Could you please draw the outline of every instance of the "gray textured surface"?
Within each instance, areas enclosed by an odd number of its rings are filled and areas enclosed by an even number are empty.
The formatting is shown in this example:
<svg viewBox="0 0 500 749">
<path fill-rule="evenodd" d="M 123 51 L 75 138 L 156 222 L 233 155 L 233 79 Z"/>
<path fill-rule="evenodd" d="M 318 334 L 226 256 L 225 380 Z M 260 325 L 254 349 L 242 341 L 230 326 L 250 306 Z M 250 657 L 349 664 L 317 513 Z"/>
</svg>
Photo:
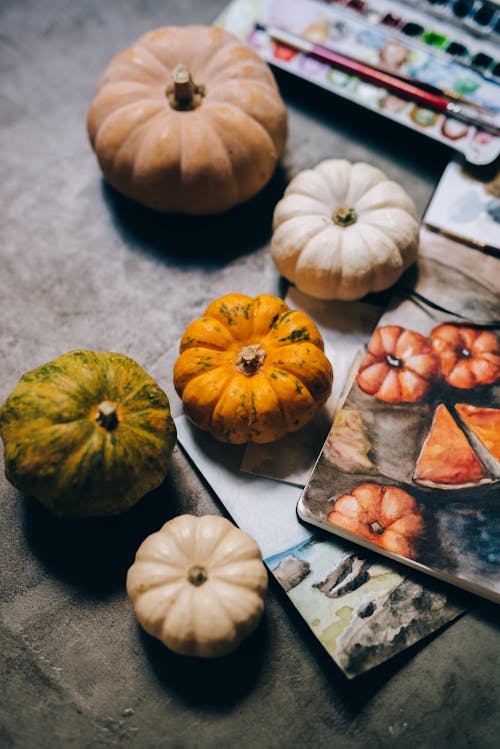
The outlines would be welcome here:
<svg viewBox="0 0 500 749">
<path fill-rule="evenodd" d="M 140 632 L 124 593 L 124 575 L 142 538 L 178 512 L 217 512 L 221 511 L 181 452 L 176 450 L 169 479 L 129 515 L 115 521 L 77 525 L 58 524 L 0 478 L 1 597 L 0 602 L 0 746 L 5 748 L 128 747 L 142 749 L 157 747 L 349 747 L 493 747 L 498 745 L 498 608 L 473 599 L 471 611 L 442 633 L 351 684 L 334 668 L 276 586 L 271 587 L 264 623 L 239 652 L 221 662 L 203 663 L 177 658 Z M 182 329 L 215 297 L 229 291 L 277 293 L 281 288 L 268 251 L 271 211 L 291 174 L 326 157 L 341 156 L 376 164 L 408 188 L 422 213 L 449 153 L 337 101 L 279 78 L 290 114 L 290 140 L 283 164 L 272 183 L 255 201 L 222 218 L 197 221 L 157 217 L 119 198 L 103 185 L 85 134 L 85 116 L 97 80 L 110 56 L 148 29 L 168 23 L 211 22 L 225 2 L 161 2 L 2 0 L 0 7 L 0 144 L 2 164 L 0 238 L 0 401 L 5 398 L 25 370 L 76 347 L 122 351 L 140 362 L 169 394 L 175 413 L 180 409 L 170 378 Z"/>
</svg>

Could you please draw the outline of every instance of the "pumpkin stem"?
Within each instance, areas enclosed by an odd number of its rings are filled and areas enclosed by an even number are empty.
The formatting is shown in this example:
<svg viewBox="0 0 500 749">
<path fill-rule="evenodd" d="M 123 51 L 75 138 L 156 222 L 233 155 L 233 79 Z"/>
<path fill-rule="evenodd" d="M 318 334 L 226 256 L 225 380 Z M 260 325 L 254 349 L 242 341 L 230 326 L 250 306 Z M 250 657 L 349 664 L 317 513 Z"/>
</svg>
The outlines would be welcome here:
<svg viewBox="0 0 500 749">
<path fill-rule="evenodd" d="M 354 208 L 350 208 L 342 206 L 336 209 L 332 216 L 332 221 L 337 225 L 342 227 L 346 227 L 356 223 L 358 218 L 357 213 Z"/>
<path fill-rule="evenodd" d="M 400 359 L 396 357 L 391 354 L 387 354 L 386 356 L 386 360 L 390 367 L 399 368 L 403 365 Z"/>
<path fill-rule="evenodd" d="M 240 352 L 236 363 L 236 367 L 238 371 L 249 376 L 253 375 L 260 370 L 264 362 L 266 354 L 263 348 L 258 344 L 252 344 L 244 347 Z"/>
<path fill-rule="evenodd" d="M 118 419 L 116 411 L 116 405 L 109 401 L 103 401 L 98 407 L 98 412 L 95 420 L 104 428 L 108 431 L 111 431 L 118 426 Z"/>
<path fill-rule="evenodd" d="M 190 110 L 195 108 L 201 104 L 202 99 L 205 94 L 205 87 L 194 83 L 189 70 L 185 65 L 180 64 L 176 66 L 172 74 L 173 80 L 173 84 L 167 87 L 166 94 L 171 107 L 177 110 Z"/>
<path fill-rule="evenodd" d="M 369 524 L 370 531 L 375 534 L 379 535 L 383 534 L 385 529 L 383 525 L 381 524 L 376 520 Z"/>
<path fill-rule="evenodd" d="M 197 587 L 198 587 L 204 583 L 208 580 L 208 574 L 206 568 L 201 566 L 195 565 L 188 570 L 187 574 L 187 578 L 190 583 Z"/>
</svg>

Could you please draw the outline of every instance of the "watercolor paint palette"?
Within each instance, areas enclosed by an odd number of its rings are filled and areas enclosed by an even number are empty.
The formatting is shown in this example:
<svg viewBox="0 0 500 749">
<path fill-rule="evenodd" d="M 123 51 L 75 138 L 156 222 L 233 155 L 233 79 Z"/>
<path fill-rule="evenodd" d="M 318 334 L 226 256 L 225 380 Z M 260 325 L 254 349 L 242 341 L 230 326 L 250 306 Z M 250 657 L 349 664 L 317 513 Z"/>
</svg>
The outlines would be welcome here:
<svg viewBox="0 0 500 749">
<path fill-rule="evenodd" d="M 269 63 L 440 142 L 461 153 L 471 164 L 484 165 L 493 162 L 500 153 L 500 137 L 404 99 L 384 89 L 273 40 L 263 28 L 256 28 L 256 24 L 275 27 L 320 44 L 365 63 L 385 68 L 395 73 L 449 92 L 487 110 L 496 124 L 500 115 L 500 81 L 498 76 L 496 34 L 492 26 L 491 39 L 473 35 L 464 25 L 458 28 L 442 19 L 436 19 L 422 12 L 422 3 L 417 7 L 374 0 L 345 0 L 341 2 L 320 2 L 316 0 L 233 0 L 215 23 L 243 38 Z"/>
<path fill-rule="evenodd" d="M 463 66 L 471 68 L 480 74 L 498 83 L 500 82 L 500 51 L 498 44 L 500 37 L 500 6 L 487 0 L 422 0 L 415 2 L 404 0 L 397 2 L 382 0 L 338 0 L 339 6 L 357 12 L 374 26 L 381 25 L 391 29 L 395 37 L 408 43 L 424 45 L 457 61 Z M 335 0 L 328 4 L 337 4 Z"/>
<path fill-rule="evenodd" d="M 494 0 L 402 0 L 403 4 L 421 9 L 423 13 L 431 17 L 445 20 L 447 24 L 453 25 L 461 29 L 465 27 L 471 34 L 483 39 L 498 41 L 500 34 L 500 4 Z"/>
</svg>

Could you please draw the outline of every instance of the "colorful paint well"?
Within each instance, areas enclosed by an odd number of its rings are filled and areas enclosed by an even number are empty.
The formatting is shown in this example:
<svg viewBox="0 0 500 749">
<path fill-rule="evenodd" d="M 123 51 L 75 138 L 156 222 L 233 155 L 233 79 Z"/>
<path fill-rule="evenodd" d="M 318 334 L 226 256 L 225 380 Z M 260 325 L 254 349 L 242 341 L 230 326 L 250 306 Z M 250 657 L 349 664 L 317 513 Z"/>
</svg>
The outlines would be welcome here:
<svg viewBox="0 0 500 749">
<path fill-rule="evenodd" d="M 495 43 L 495 36 L 500 35 L 500 5 L 493 0 L 415 0 L 326 0 L 322 0 L 323 4 L 340 6 L 364 18 L 371 27 L 381 26 L 418 44 L 426 45 L 444 52 L 454 58 L 462 64 L 473 68 L 482 75 L 494 79 L 499 78 L 499 67 L 500 61 L 491 49 L 485 52 L 481 49 L 485 39 L 491 38 L 493 47 Z"/>
</svg>

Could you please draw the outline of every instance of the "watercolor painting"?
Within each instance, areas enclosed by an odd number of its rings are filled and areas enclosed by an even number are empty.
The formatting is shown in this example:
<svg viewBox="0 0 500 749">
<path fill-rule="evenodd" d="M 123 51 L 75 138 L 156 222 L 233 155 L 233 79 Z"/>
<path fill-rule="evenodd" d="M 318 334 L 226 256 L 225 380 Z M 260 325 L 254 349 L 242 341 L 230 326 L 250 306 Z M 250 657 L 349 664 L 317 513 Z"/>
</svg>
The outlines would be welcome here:
<svg viewBox="0 0 500 749">
<path fill-rule="evenodd" d="M 477 265 L 477 252 L 427 232 L 421 253 L 430 248 L 416 283 L 405 290 L 406 279 L 373 333 L 351 389 L 332 426 L 314 470 L 299 503 L 299 514 L 303 519 L 488 598 L 500 601 L 500 342 L 498 303 L 500 288 L 500 259 L 483 255 Z M 468 294 L 451 291 L 458 273 Z M 472 271 L 470 256 L 476 255 L 476 269 Z M 446 260 L 453 256 L 455 268 Z M 472 318 L 462 313 L 476 311 Z M 448 313 L 443 305 L 451 300 Z"/>
<path fill-rule="evenodd" d="M 424 217 L 424 222 L 429 225 L 468 242 L 500 252 L 500 170 L 494 175 L 489 175 L 480 179 L 458 161 L 451 161 L 447 166 L 435 190 Z"/>
<path fill-rule="evenodd" d="M 313 537 L 294 547 L 266 559 L 266 564 L 323 645 L 350 679 L 385 661 L 422 638 L 430 624 L 434 630 L 444 625 L 452 616 L 461 613 L 458 604 L 446 589 L 433 590 L 423 586 L 419 581 L 401 575 L 396 568 L 383 564 L 381 560 L 358 553 L 351 545 L 334 544 L 327 540 Z M 425 609 L 426 613 L 425 622 L 420 615 Z"/>
</svg>

